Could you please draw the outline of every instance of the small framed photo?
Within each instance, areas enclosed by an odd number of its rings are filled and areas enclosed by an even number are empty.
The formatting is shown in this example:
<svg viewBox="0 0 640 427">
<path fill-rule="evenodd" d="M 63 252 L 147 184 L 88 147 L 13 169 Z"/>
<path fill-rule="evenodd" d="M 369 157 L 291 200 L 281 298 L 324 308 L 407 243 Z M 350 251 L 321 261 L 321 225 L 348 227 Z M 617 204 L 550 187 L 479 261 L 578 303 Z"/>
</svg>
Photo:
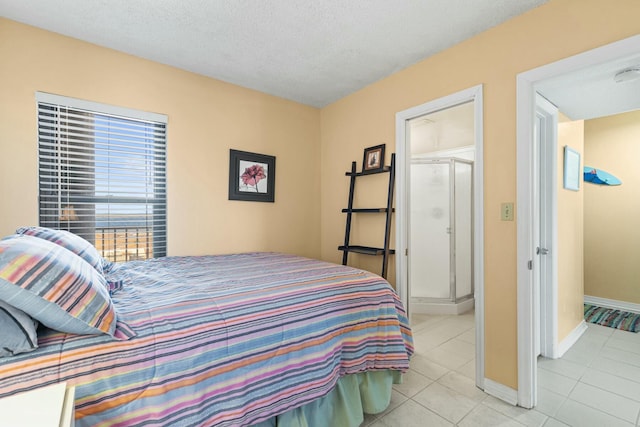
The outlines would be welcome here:
<svg viewBox="0 0 640 427">
<path fill-rule="evenodd" d="M 574 191 L 579 191 L 579 185 L 581 176 L 580 159 L 580 153 L 566 145 L 564 148 L 564 173 L 563 188 Z"/>
<path fill-rule="evenodd" d="M 374 147 L 365 148 L 364 153 L 362 173 L 369 173 L 381 171 L 384 167 L 385 155 L 385 143 Z"/>
<path fill-rule="evenodd" d="M 273 156 L 241 151 L 230 149 L 229 178 L 229 200 L 255 201 L 262 202 L 274 202 L 275 197 L 275 157 Z"/>
</svg>

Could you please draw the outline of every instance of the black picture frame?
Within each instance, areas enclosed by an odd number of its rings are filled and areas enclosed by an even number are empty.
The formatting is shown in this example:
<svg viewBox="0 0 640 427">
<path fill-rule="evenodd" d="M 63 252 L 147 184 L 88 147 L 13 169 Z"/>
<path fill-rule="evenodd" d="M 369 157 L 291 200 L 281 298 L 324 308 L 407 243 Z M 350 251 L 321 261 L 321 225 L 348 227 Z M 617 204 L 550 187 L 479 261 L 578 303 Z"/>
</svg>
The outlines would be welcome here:
<svg viewBox="0 0 640 427">
<path fill-rule="evenodd" d="M 384 169 L 385 155 L 385 144 L 375 146 L 366 148 L 365 147 L 364 152 L 362 168 L 362 173 L 372 173 L 381 171 Z"/>
<path fill-rule="evenodd" d="M 262 202 L 274 202 L 275 198 L 275 183 L 276 161 L 275 156 L 260 154 L 230 149 L 229 178 L 229 200 L 251 201 Z"/>
</svg>

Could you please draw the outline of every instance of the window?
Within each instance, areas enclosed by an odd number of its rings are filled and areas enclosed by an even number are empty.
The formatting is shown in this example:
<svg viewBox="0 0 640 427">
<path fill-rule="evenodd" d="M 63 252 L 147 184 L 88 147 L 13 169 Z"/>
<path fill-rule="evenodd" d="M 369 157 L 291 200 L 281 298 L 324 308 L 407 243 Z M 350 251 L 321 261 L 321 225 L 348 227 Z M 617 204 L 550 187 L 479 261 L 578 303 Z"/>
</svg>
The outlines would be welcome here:
<svg viewBox="0 0 640 427">
<path fill-rule="evenodd" d="M 112 261 L 124 261 L 166 256 L 166 221 L 167 215 L 166 192 L 166 116 L 158 114 L 126 109 L 38 92 L 37 96 L 38 114 L 39 198 L 39 223 L 44 227 L 68 230 L 92 242 L 105 258 Z"/>
</svg>

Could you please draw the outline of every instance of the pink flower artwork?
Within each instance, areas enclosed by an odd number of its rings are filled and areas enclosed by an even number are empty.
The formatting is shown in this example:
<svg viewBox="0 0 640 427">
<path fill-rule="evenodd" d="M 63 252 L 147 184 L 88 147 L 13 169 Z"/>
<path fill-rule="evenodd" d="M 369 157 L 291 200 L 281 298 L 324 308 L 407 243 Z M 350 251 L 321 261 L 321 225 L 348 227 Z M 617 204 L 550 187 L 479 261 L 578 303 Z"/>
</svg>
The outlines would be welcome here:
<svg viewBox="0 0 640 427">
<path fill-rule="evenodd" d="M 263 165 L 255 164 L 246 168 L 240 177 L 244 185 L 248 187 L 255 187 L 255 191 L 259 192 L 258 188 L 258 184 L 261 180 L 266 178 L 266 174 Z"/>
</svg>

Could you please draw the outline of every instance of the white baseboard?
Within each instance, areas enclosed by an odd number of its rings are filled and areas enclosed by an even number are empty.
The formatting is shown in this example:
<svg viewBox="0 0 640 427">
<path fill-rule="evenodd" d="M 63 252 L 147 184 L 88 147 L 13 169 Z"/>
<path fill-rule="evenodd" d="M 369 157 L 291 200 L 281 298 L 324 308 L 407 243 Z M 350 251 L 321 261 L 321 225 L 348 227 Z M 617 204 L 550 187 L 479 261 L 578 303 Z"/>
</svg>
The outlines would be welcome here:
<svg viewBox="0 0 640 427">
<path fill-rule="evenodd" d="M 514 406 L 516 406 L 518 402 L 518 391 L 502 384 L 496 382 L 485 377 L 484 382 L 484 392 Z"/>
<path fill-rule="evenodd" d="M 416 300 L 410 301 L 410 312 L 415 313 L 437 315 L 459 315 L 467 312 L 474 308 L 475 304 L 475 299 L 471 298 L 459 303 L 449 303 L 427 302 L 420 301 L 418 297 Z"/>
<path fill-rule="evenodd" d="M 553 354 L 553 358 L 559 358 L 563 356 L 578 340 L 587 329 L 587 324 L 583 319 L 582 322 L 564 339 L 558 344 L 557 349 L 557 354 Z"/>
<path fill-rule="evenodd" d="M 603 298 L 585 295 L 584 298 L 584 303 L 597 306 L 631 312 L 640 314 L 640 304 L 631 303 L 629 302 Z"/>
</svg>

